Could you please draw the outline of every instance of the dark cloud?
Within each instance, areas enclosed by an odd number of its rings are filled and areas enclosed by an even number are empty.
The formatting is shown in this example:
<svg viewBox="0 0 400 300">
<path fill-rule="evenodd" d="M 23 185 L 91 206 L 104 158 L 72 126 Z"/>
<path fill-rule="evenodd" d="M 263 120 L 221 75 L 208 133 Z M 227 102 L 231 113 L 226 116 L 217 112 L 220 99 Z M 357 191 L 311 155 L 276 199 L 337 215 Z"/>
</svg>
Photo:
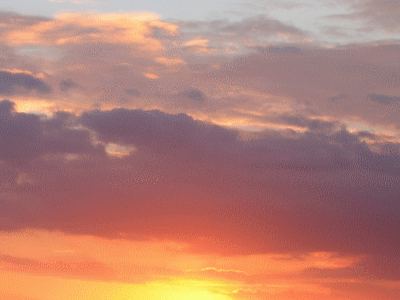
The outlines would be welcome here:
<svg viewBox="0 0 400 300">
<path fill-rule="evenodd" d="M 82 87 L 82 86 L 74 82 L 72 79 L 69 78 L 61 81 L 60 80 L 59 86 L 60 90 L 64 92 L 70 90 L 70 89 L 74 89 L 78 88 L 81 89 Z"/>
<path fill-rule="evenodd" d="M 345 94 L 341 94 L 336 96 L 330 97 L 327 99 L 330 101 L 334 101 L 332 102 L 341 101 L 347 99 L 347 96 Z"/>
<path fill-rule="evenodd" d="M 206 99 L 204 93 L 199 90 L 195 89 L 191 89 L 180 93 L 178 93 L 178 96 L 181 96 L 189 100 L 199 103 L 203 103 Z"/>
<path fill-rule="evenodd" d="M 305 55 L 305 54 L 300 48 L 292 46 L 283 46 L 281 47 L 272 46 L 268 47 L 256 47 L 257 50 L 262 53 L 269 54 L 285 54 L 289 53 L 292 54 Z"/>
<path fill-rule="evenodd" d="M 197 90 L 191 90 L 186 93 L 187 97 L 195 101 L 202 102 L 205 100 L 205 96 L 204 95 L 201 91 Z"/>
<path fill-rule="evenodd" d="M 124 92 L 128 95 L 134 97 L 139 97 L 141 96 L 141 92 L 139 90 L 135 89 L 125 89 Z"/>
<path fill-rule="evenodd" d="M 11 95 L 15 93 L 19 93 L 24 92 L 19 89 L 21 88 L 25 91 L 30 91 L 34 90 L 39 93 L 50 93 L 52 90 L 52 88 L 40 79 L 36 78 L 31 75 L 23 73 L 13 73 L 6 71 L 0 71 L 0 94 L 7 95 Z"/>
<path fill-rule="evenodd" d="M 234 37 L 249 38 L 257 40 L 275 36 L 285 36 L 290 39 L 302 39 L 307 37 L 308 33 L 294 26 L 288 25 L 276 19 L 263 15 L 259 15 L 251 18 L 244 18 L 238 21 L 219 20 L 215 20 L 207 22 L 186 22 L 181 25 L 182 29 L 191 33 L 196 34 L 202 33 L 215 38 L 211 39 L 216 43 Z"/>
<path fill-rule="evenodd" d="M 115 109 L 115 110 L 104 112 L 99 111 L 87 112 L 82 115 L 81 119 L 84 125 L 96 131 L 99 135 L 100 139 L 107 142 L 111 142 L 127 144 L 133 144 L 136 146 L 149 148 L 153 151 L 158 152 L 167 152 L 176 153 L 182 150 L 189 156 L 197 156 L 199 152 L 207 156 L 218 155 L 220 150 L 229 148 L 234 141 L 238 133 L 235 131 L 224 129 L 218 126 L 197 121 L 183 113 L 175 116 L 158 111 L 153 111 L 147 112 L 140 110 Z"/>
<path fill-rule="evenodd" d="M 379 137 L 377 135 L 372 133 L 368 131 L 361 131 L 356 134 L 361 138 L 367 138 L 373 140 L 379 140 Z"/>
<path fill-rule="evenodd" d="M 400 102 L 400 97 L 395 97 L 383 95 L 371 94 L 369 94 L 368 97 L 370 99 L 373 101 L 383 104 L 387 104 L 396 103 Z"/>
<path fill-rule="evenodd" d="M 14 28 L 18 28 L 22 27 L 29 26 L 42 22 L 49 21 L 50 19 L 45 17 L 39 16 L 34 16 L 22 15 L 17 13 L 11 12 L 6 12 L 2 11 L 4 12 L 0 12 L 0 23 L 6 24 L 8 26 L 4 26 L 0 27 L 0 32 L 4 30 L 6 30 L 11 27 Z"/>
<path fill-rule="evenodd" d="M 24 164 L 41 156 L 47 154 L 54 154 L 73 153 L 78 154 L 87 153 L 93 153 L 97 151 L 90 141 L 90 136 L 88 132 L 83 130 L 69 128 L 67 120 L 69 116 L 65 113 L 58 113 L 52 120 L 47 120 L 42 116 L 32 114 L 18 113 L 13 110 L 13 103 L 7 100 L 0 101 L 0 139 L 1 143 L 0 152 L 0 160 L 19 165 Z"/>
<path fill-rule="evenodd" d="M 337 129 L 339 124 L 336 122 L 329 122 L 316 119 L 312 120 L 300 115 L 296 116 L 297 115 L 283 115 L 279 118 L 283 120 L 285 124 L 294 125 L 296 126 L 308 128 L 308 130 L 315 131 L 328 132 L 326 133 L 332 132 L 336 129 Z"/>
<path fill-rule="evenodd" d="M 291 35 L 301 37 L 308 35 L 305 32 L 293 26 L 287 25 L 275 19 L 270 18 L 263 15 L 258 16 L 253 18 L 245 18 L 240 21 L 236 22 L 232 22 L 224 24 L 216 24 L 216 27 L 221 30 L 226 32 L 233 33 L 244 36 L 249 34 L 255 32 L 259 34 L 270 35 L 274 35 L 278 33 Z"/>
<path fill-rule="evenodd" d="M 8 181 L 7 195 L 2 195 L 3 215 L 1 228 L 15 229 L 29 227 L 56 229 L 75 234 L 92 234 L 108 237 L 141 238 L 164 235 L 186 241 L 187 236 L 214 236 L 208 244 L 190 237 L 196 251 L 229 251 L 237 253 L 327 251 L 379 254 L 391 257 L 398 255 L 399 244 L 400 208 L 397 201 L 400 161 L 399 154 L 381 155 L 371 151 L 366 144 L 360 141 L 358 135 L 329 123 L 288 116 L 287 122 L 309 127 L 309 132 L 288 134 L 269 131 L 256 133 L 249 139 L 241 139 L 239 132 L 195 120 L 183 114 L 172 115 L 157 111 L 117 109 L 109 111 L 87 111 L 79 117 L 60 112 L 51 119 L 42 119 L 38 116 L 12 112 L 12 103 L 2 101 L 2 140 L 1 159 L 7 163 L 31 160 L 31 166 L 22 173 L 9 167 L 8 173 L 14 182 Z M 103 155 L 90 143 L 88 130 L 93 133 L 98 141 L 120 145 L 133 145 L 136 149 L 127 157 L 114 160 Z M 48 157 L 52 153 L 84 153 L 79 159 L 66 160 L 56 156 Z M 88 129 L 74 129 L 80 124 Z M 30 203 L 32 208 L 20 209 Z"/>
</svg>

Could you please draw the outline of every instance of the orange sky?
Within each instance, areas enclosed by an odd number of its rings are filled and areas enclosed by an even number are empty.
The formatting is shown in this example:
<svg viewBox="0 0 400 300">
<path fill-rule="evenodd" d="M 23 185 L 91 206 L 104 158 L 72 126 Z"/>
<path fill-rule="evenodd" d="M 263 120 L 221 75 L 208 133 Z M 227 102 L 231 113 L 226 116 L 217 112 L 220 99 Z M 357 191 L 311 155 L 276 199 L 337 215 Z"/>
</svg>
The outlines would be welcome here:
<svg viewBox="0 0 400 300">
<path fill-rule="evenodd" d="M 2 297 L 8 299 L 170 299 L 304 299 L 311 297 L 329 299 L 355 299 L 360 296 L 361 287 L 365 286 L 372 290 L 376 289 L 391 299 L 395 299 L 394 290 L 399 289 L 400 282 L 392 280 L 379 280 L 365 270 L 351 272 L 341 278 L 322 277 L 317 274 L 307 274 L 307 270 L 313 269 L 328 270 L 332 272 L 349 269 L 366 260 L 366 256 L 343 256 L 337 253 L 319 252 L 304 254 L 297 257 L 289 254 L 258 254 L 229 256 L 211 253 L 193 253 L 187 244 L 164 240 L 129 241 L 109 240 L 87 236 L 73 236 L 60 233 L 37 230 L 26 230 L 18 232 L 1 234 L 1 283 Z M 347 291 L 353 286 L 354 292 Z M 372 297 L 364 299 L 376 299 Z"/>
</svg>

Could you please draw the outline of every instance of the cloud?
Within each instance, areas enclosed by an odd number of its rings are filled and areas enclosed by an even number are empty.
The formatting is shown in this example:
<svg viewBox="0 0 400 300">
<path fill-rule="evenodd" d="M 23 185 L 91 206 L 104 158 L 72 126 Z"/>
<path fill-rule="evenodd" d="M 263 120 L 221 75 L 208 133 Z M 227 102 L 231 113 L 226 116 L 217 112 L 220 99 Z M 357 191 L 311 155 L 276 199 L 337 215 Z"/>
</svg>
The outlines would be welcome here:
<svg viewBox="0 0 400 300">
<path fill-rule="evenodd" d="M 141 96 L 141 92 L 139 90 L 133 89 L 126 89 L 125 92 L 127 94 L 134 97 L 139 97 Z"/>
<path fill-rule="evenodd" d="M 36 16 L 22 15 L 17 13 L 11 12 L 0 12 L 0 22 L 3 26 L 0 27 L 0 32 L 7 31 L 8 28 L 22 28 L 26 26 L 30 26 L 44 21 L 48 21 L 51 19 L 41 16 Z"/>
<path fill-rule="evenodd" d="M 301 39 L 306 37 L 306 33 L 296 27 L 287 25 L 275 19 L 273 19 L 263 15 L 260 15 L 254 18 L 245 18 L 240 21 L 236 22 L 232 22 L 227 24 L 223 24 L 219 29 L 225 32 L 238 34 L 239 35 L 255 34 L 272 35 L 282 35 L 287 37 L 290 39 L 295 38 L 299 38 Z"/>
<path fill-rule="evenodd" d="M 173 59 L 174 58 L 170 59 L 165 57 L 158 57 L 154 60 L 158 63 L 162 64 L 166 66 L 170 66 L 183 65 L 181 64 L 185 65 L 187 63 L 181 59 L 177 58 Z"/>
<path fill-rule="evenodd" d="M 83 87 L 73 81 L 73 80 L 69 78 L 61 81 L 60 80 L 59 86 L 60 90 L 64 92 L 69 90 L 72 89 L 81 88 Z"/>
<path fill-rule="evenodd" d="M 61 261 L 51 262 L 43 262 L 25 258 L 21 258 L 8 255 L 2 255 L 0 258 L 0 265 L 2 265 L 2 269 L 8 270 L 6 271 L 29 273 L 37 275 L 42 274 L 72 278 L 79 276 L 80 278 L 101 279 L 111 280 L 115 275 L 115 271 L 101 263 L 97 262 L 80 262 L 66 263 Z"/>
<path fill-rule="evenodd" d="M 303 277 L 320 278 L 334 278 L 338 279 L 353 278 L 376 281 L 389 280 L 398 281 L 400 278 L 399 266 L 400 262 L 398 257 L 382 256 L 369 256 L 361 260 L 353 265 L 335 269 L 321 268 L 309 268 L 301 271 Z"/>
<path fill-rule="evenodd" d="M 199 90 L 195 89 L 192 89 L 179 93 L 179 95 L 189 100 L 201 103 L 205 102 L 206 98 L 204 94 Z"/>
<path fill-rule="evenodd" d="M 351 0 L 353 1 L 339 1 L 339 3 L 344 3 L 350 5 L 351 12 L 344 14 L 332 15 L 331 18 L 336 18 L 356 20 L 361 20 L 365 22 L 365 26 L 369 27 L 373 30 L 377 28 L 384 29 L 389 32 L 393 32 L 400 27 L 400 23 L 399 19 L 400 13 L 400 2 L 397 0 L 367 0 L 357 1 Z"/>
<path fill-rule="evenodd" d="M 28 71 L 53 89 L 58 108 L 75 111 L 88 109 L 98 104 L 108 108 L 119 106 L 127 108 L 158 109 L 171 113 L 187 113 L 196 118 L 210 121 L 216 124 L 255 129 L 276 127 L 298 130 L 293 124 L 287 124 L 278 115 L 304 115 L 307 119 L 338 121 L 353 127 L 377 126 L 382 130 L 398 123 L 399 108 L 397 104 L 379 108 L 380 113 L 376 113 L 378 102 L 372 103 L 367 95 L 397 95 L 398 75 L 398 65 L 390 63 L 398 58 L 398 47 L 395 43 L 387 44 L 363 44 L 326 48 L 311 42 L 304 43 L 301 39 L 307 37 L 306 33 L 265 16 L 235 21 L 218 20 L 207 22 L 162 22 L 152 15 L 123 14 L 119 15 L 107 14 L 79 15 L 69 14 L 14 28 L 12 24 L 5 27 L 12 38 L 23 32 L 36 37 L 30 42 L 28 38 L 22 40 L 30 45 L 15 43 L 6 37 L 2 38 L 14 55 L 6 59 L 8 70 L 18 69 Z M 61 58 L 37 64 L 29 57 L 14 54 L 26 51 L 26 46 L 55 51 Z M 197 90 L 207 96 L 206 102 L 192 101 L 187 96 L 188 90 Z M 289 42 L 277 39 L 277 28 L 285 34 L 302 36 Z M 86 88 L 69 94 L 60 90 L 69 87 L 67 80 Z M 140 90 L 141 97 L 128 100 L 127 89 Z M 39 99 L 31 93 L 31 97 L 54 104 L 52 99 Z M 54 66 L 58 71 L 54 73 L 44 66 Z M 158 45 L 150 49 L 145 48 L 151 44 Z M 23 101 L 7 95 L 13 101 Z M 44 74 L 41 78 L 34 74 Z M 346 95 L 346 99 L 337 95 Z"/>
<path fill-rule="evenodd" d="M 189 22 L 182 24 L 182 28 L 196 32 L 195 31 L 197 30 L 205 32 L 210 31 L 222 36 L 227 35 L 242 37 L 255 38 L 258 36 L 264 37 L 284 35 L 290 39 L 306 39 L 308 34 L 297 27 L 285 24 L 278 20 L 265 15 L 259 15 L 251 18 L 244 18 L 239 21 L 216 20 L 208 22 Z M 196 43 L 196 45 L 200 44 L 204 46 L 204 39 L 198 38 L 194 40 L 186 43 Z"/>
<path fill-rule="evenodd" d="M 63 46 L 84 44 L 111 43 L 117 45 L 122 44 L 136 46 L 145 51 L 157 51 L 163 48 L 161 44 L 157 39 L 150 37 L 154 27 L 160 29 L 171 35 L 175 35 L 177 30 L 176 25 L 157 20 L 157 16 L 150 14 L 89 14 L 69 13 L 67 14 L 57 15 L 55 19 L 42 21 L 31 25 L 9 31 L 6 37 L 7 43 L 16 46 L 30 45 L 53 46 Z"/>
<path fill-rule="evenodd" d="M 7 131 L 16 133 L 5 137 L 9 146 L 2 151 L 1 160 L 18 168 L 13 182 L 8 181 L 9 197 L 17 199 L 11 207 L 3 194 L 2 200 L 7 209 L 1 227 L 11 229 L 30 227 L 56 229 L 75 234 L 89 234 L 118 238 L 122 232 L 125 238 L 150 237 L 167 237 L 191 243 L 196 251 L 210 251 L 240 253 L 308 251 L 333 251 L 392 256 L 398 252 L 399 207 L 395 201 L 398 189 L 399 154 L 381 155 L 371 151 L 367 145 L 345 129 L 295 118 L 291 120 L 311 127 L 310 131 L 289 134 L 267 131 L 256 133 L 249 139 L 242 140 L 240 132 L 196 120 L 184 114 L 172 115 L 157 111 L 118 109 L 107 111 L 86 111 L 80 116 L 59 113 L 49 120 L 41 119 L 37 116 L 12 112 L 11 102 L 2 102 L 2 112 L 7 121 Z M 104 155 L 103 145 L 111 144 L 135 147 L 130 155 L 115 160 Z M 21 216 L 19 208 L 27 196 L 39 198 L 41 210 L 28 210 Z M 19 169 L 16 162 L 31 161 L 31 168 Z M 196 237 L 207 237 L 207 243 Z M 24 186 L 24 197 L 19 186 Z M 69 153 L 78 155 L 68 158 Z"/>
<path fill-rule="evenodd" d="M 158 111 L 147 112 L 139 110 L 116 109 L 111 111 L 105 112 L 96 111 L 84 113 L 81 118 L 84 125 L 94 130 L 99 134 L 99 138 L 106 142 L 111 142 L 129 144 L 133 144 L 139 147 L 143 146 L 148 147 L 153 151 L 158 151 L 175 153 L 181 150 L 185 151 L 185 155 L 196 156 L 200 151 L 205 155 L 213 156 L 219 147 L 223 148 L 227 148 L 234 142 L 237 132 L 221 128 L 211 124 L 203 123 L 196 121 L 184 114 L 180 114 L 175 116 Z M 189 149 L 195 151 L 191 154 Z"/>
<path fill-rule="evenodd" d="M 400 97 L 393 97 L 384 95 L 370 94 L 367 96 L 373 101 L 383 104 L 388 105 L 386 104 L 396 103 L 400 101 Z"/>
<path fill-rule="evenodd" d="M 68 153 L 75 154 L 80 154 L 88 152 L 97 152 L 96 148 L 91 144 L 89 133 L 86 131 L 68 128 L 68 120 L 71 116 L 66 113 L 60 113 L 50 120 L 43 120 L 42 116 L 22 113 L 17 113 L 13 111 L 14 105 L 11 101 L 4 100 L 0 102 L 0 138 L 2 142 L 2 146 L 0 149 L 0 160 L 18 165 L 22 165 L 46 154 L 64 154 Z"/>
<path fill-rule="evenodd" d="M 22 93 L 26 91 L 30 91 L 35 90 L 36 92 L 45 94 L 51 92 L 52 88 L 45 83 L 40 79 L 33 76 L 29 74 L 19 73 L 15 73 L 8 71 L 0 71 L 0 94 L 7 95 L 11 95 L 15 93 Z"/>
</svg>

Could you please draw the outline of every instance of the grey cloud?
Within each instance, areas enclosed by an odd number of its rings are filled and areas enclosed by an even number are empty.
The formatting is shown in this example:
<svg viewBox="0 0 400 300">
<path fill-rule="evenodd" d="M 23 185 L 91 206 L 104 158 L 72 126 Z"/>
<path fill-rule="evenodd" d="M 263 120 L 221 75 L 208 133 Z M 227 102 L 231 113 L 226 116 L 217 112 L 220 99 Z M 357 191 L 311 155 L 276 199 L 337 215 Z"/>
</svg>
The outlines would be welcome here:
<svg viewBox="0 0 400 300">
<path fill-rule="evenodd" d="M 206 98 L 203 92 L 199 90 L 195 89 L 191 89 L 180 93 L 178 93 L 178 96 L 181 96 L 189 100 L 195 101 L 196 102 L 201 103 L 205 102 Z"/>
<path fill-rule="evenodd" d="M 115 110 L 104 112 L 96 111 L 84 113 L 81 118 L 84 125 L 95 130 L 104 141 L 137 145 L 147 147 L 157 152 L 174 152 L 184 150 L 188 156 L 197 156 L 199 151 L 208 155 L 218 154 L 218 148 L 227 149 L 234 141 L 238 133 L 235 131 L 224 129 L 217 126 L 196 121 L 192 118 L 184 114 L 180 114 L 175 116 L 158 111 L 153 111 L 147 112 L 139 110 L 113 109 Z M 187 151 L 189 149 L 194 152 Z"/>
<path fill-rule="evenodd" d="M 373 101 L 383 104 L 399 103 L 400 101 L 400 97 L 395 97 L 383 95 L 371 94 L 369 94 L 368 97 L 370 99 Z"/>
<path fill-rule="evenodd" d="M 84 125 L 96 131 L 101 139 L 107 142 L 133 144 L 139 147 L 144 147 L 156 152 L 162 152 L 176 155 L 185 153 L 185 157 L 190 157 L 215 161 L 220 155 L 226 158 L 229 156 L 239 164 L 252 165 L 256 163 L 302 170 L 302 168 L 319 170 L 351 169 L 356 167 L 368 171 L 386 172 L 399 175 L 398 170 L 399 162 L 395 162 L 397 155 L 383 157 L 370 151 L 365 143 L 359 141 L 357 135 L 350 134 L 344 127 L 340 128 L 337 123 L 312 120 L 297 116 L 283 116 L 282 119 L 290 124 L 307 127 L 311 130 L 303 134 L 295 134 L 294 138 L 276 137 L 267 132 L 257 134 L 258 138 L 251 143 L 243 143 L 236 140 L 239 132 L 196 121 L 183 114 L 174 116 L 157 111 L 146 112 L 139 110 L 116 109 L 104 112 L 96 111 L 84 113 L 81 118 Z M 238 160 L 233 157 L 242 155 L 247 158 L 244 160 Z M 287 155 L 280 155 L 287 151 Z"/>
<path fill-rule="evenodd" d="M 125 89 L 124 91 L 127 95 L 135 97 L 139 97 L 141 96 L 141 92 L 139 90 L 131 88 L 132 89 Z"/>
<path fill-rule="evenodd" d="M 39 16 L 34 16 L 22 15 L 17 13 L 11 12 L 0 12 L 0 23 L 6 24 L 8 26 L 0 27 L 0 32 L 4 30 L 6 31 L 9 27 L 16 28 L 27 26 L 30 26 L 41 22 L 48 21 L 51 19 L 45 17 Z"/>
<path fill-rule="evenodd" d="M 358 136 L 362 138 L 368 138 L 374 140 L 378 140 L 379 138 L 374 134 L 370 132 L 366 131 L 361 131 L 357 133 Z"/>
<path fill-rule="evenodd" d="M 361 20 L 365 21 L 365 28 L 369 28 L 372 22 L 373 26 L 373 29 L 378 28 L 383 28 L 390 32 L 392 32 L 400 27 L 400 0 L 363 0 L 361 1 L 351 0 L 349 1 L 345 1 L 345 3 L 350 5 L 350 12 L 342 14 L 328 16 L 331 18 L 336 18 L 356 20 Z"/>
<path fill-rule="evenodd" d="M 303 116 L 289 115 L 283 115 L 279 118 L 281 119 L 287 124 L 303 127 L 305 127 L 312 131 L 318 131 L 325 132 L 327 133 L 332 132 L 336 129 L 337 129 L 339 124 L 336 122 L 329 122 L 316 119 L 309 119 Z"/>
<path fill-rule="evenodd" d="M 59 86 L 60 90 L 64 92 L 65 92 L 71 89 L 75 89 L 77 88 L 82 89 L 82 86 L 74 82 L 72 79 L 69 78 L 61 81 L 60 80 Z"/>
<path fill-rule="evenodd" d="M 277 32 L 287 34 L 298 36 L 306 36 L 305 32 L 293 26 L 287 25 L 277 20 L 267 17 L 263 15 L 259 15 L 258 17 L 252 18 L 245 18 L 240 21 L 236 22 L 232 22 L 224 25 L 219 28 L 223 31 L 230 32 L 240 35 L 246 35 L 250 33 L 255 32 L 260 34 L 273 35 L 277 33 Z"/>
<path fill-rule="evenodd" d="M 306 55 L 306 53 L 301 50 L 302 49 L 297 47 L 291 46 L 285 46 L 279 47 L 275 46 L 271 46 L 269 47 L 256 47 L 257 50 L 262 53 L 269 54 L 291 54 Z"/>
<path fill-rule="evenodd" d="M 54 119 L 46 120 L 41 116 L 32 114 L 18 113 L 14 112 L 12 102 L 5 100 L 0 101 L 0 159 L 7 162 L 18 165 L 22 165 L 44 154 L 83 153 L 87 152 L 94 153 L 101 149 L 97 149 L 90 143 L 90 136 L 87 131 L 68 128 L 67 124 L 68 114 L 64 113 L 56 114 Z"/>
<path fill-rule="evenodd" d="M 40 79 L 36 78 L 31 75 L 22 73 L 13 73 L 5 71 L 0 71 L 0 94 L 7 95 L 11 95 L 15 93 L 21 93 L 17 88 L 22 88 L 25 90 L 30 91 L 34 90 L 40 93 L 50 93 L 52 90 L 52 88 Z"/>
<path fill-rule="evenodd" d="M 329 97 L 328 100 L 330 101 L 337 102 L 335 101 L 340 101 L 348 98 L 347 97 L 345 94 L 340 94 L 338 95 L 333 97 Z"/>
<path fill-rule="evenodd" d="M 288 35 L 294 38 L 303 38 L 308 36 L 308 33 L 294 26 L 285 24 L 280 21 L 264 15 L 259 15 L 252 18 L 244 18 L 239 21 L 215 20 L 208 22 L 187 22 L 180 25 L 184 29 L 194 33 L 201 32 L 218 37 L 224 36 L 229 38 L 233 35 L 242 37 L 253 38 L 275 36 L 279 34 L 283 34 Z"/>
</svg>

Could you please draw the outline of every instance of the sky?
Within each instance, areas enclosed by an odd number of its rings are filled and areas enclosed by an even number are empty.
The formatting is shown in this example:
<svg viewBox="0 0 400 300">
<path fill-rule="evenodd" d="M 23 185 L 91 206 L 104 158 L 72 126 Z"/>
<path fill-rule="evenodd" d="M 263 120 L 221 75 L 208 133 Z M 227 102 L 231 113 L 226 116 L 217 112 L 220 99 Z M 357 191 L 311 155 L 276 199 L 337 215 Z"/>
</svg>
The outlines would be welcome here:
<svg viewBox="0 0 400 300">
<path fill-rule="evenodd" d="M 0 3 L 0 299 L 19 300 L 134 300 L 313 300 L 399 300 L 400 289 L 400 0 L 258 1 L 140 1 L 27 1 L 14 0 Z"/>
</svg>

